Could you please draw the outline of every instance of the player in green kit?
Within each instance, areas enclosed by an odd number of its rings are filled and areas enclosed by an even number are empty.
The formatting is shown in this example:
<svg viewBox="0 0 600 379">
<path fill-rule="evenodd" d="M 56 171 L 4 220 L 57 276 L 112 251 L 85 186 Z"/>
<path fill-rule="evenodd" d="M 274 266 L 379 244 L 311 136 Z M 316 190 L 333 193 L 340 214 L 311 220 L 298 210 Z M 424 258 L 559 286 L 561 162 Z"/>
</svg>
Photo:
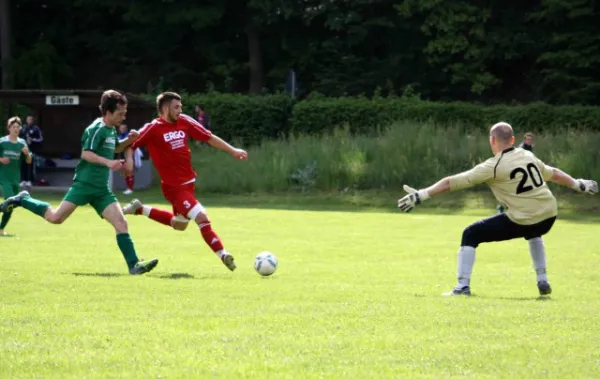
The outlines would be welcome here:
<svg viewBox="0 0 600 379">
<path fill-rule="evenodd" d="M 5 199 L 16 195 L 19 191 L 20 173 L 21 159 L 24 158 L 28 164 L 32 164 L 32 156 L 28 148 L 25 140 L 18 137 L 22 126 L 22 123 L 19 117 L 12 117 L 7 121 L 8 135 L 0 139 L 0 183 L 2 187 L 2 192 Z M 7 212 L 2 215 L 0 223 L 0 237 L 11 236 L 4 231 L 12 215 L 12 212 Z"/>
<path fill-rule="evenodd" d="M 133 164 L 131 151 L 126 152 L 127 161 L 115 160 L 114 155 L 128 149 L 137 136 L 137 132 L 130 133 L 126 140 L 119 141 L 115 127 L 121 124 L 127 114 L 127 100 L 125 96 L 115 90 L 109 90 L 104 92 L 101 98 L 100 110 L 102 115 L 86 128 L 82 137 L 82 150 L 81 159 L 76 168 L 73 184 L 57 209 L 53 209 L 49 204 L 32 198 L 27 191 L 23 191 L 0 204 L 0 211 L 5 213 L 10 212 L 14 208 L 20 206 L 42 217 L 49 222 L 55 224 L 61 224 L 71 215 L 78 206 L 91 205 L 100 217 L 105 219 L 113 225 L 117 234 L 117 243 L 124 257 L 129 269 L 130 274 L 135 275 L 143 274 L 152 270 L 158 263 L 158 259 L 143 261 L 138 259 L 133 242 L 128 232 L 128 227 L 119 203 L 116 197 L 108 186 L 110 170 L 117 172 L 123 169 L 127 172 L 133 170 Z"/>
</svg>

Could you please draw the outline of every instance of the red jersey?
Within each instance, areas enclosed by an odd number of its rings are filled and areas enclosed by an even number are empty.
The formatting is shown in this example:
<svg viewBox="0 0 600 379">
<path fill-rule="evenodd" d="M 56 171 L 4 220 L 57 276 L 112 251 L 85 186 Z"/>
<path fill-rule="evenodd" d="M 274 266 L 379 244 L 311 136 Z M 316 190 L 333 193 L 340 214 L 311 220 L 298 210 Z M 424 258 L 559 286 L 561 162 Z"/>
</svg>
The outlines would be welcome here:
<svg viewBox="0 0 600 379">
<path fill-rule="evenodd" d="M 150 157 L 160 176 L 162 184 L 168 186 L 179 186 L 195 179 L 196 175 L 191 163 L 191 153 L 188 142 L 190 137 L 195 140 L 208 141 L 212 134 L 193 118 L 182 113 L 174 124 L 159 117 L 140 129 L 138 137 L 131 146 L 134 150 L 143 146 L 147 147 Z"/>
</svg>

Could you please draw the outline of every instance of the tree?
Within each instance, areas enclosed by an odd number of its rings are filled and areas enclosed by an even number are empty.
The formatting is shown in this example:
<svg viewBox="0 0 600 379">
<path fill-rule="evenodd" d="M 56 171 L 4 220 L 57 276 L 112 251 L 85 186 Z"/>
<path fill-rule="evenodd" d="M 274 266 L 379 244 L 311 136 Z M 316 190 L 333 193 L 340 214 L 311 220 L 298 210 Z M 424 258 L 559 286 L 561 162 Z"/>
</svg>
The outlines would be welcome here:
<svg viewBox="0 0 600 379">
<path fill-rule="evenodd" d="M 10 0 L 0 0 L 0 65 L 2 73 L 1 83 L 2 89 L 7 89 L 11 87 L 11 67 L 12 55 L 11 46 L 12 40 L 10 18 Z"/>
<path fill-rule="evenodd" d="M 423 51 L 426 57 L 428 66 L 436 73 L 431 76 L 437 79 L 443 87 L 443 95 L 456 98 L 468 98 L 470 94 L 480 95 L 487 91 L 500 82 L 500 78 L 493 75 L 486 66 L 486 61 L 493 48 L 486 42 L 486 24 L 491 17 L 491 10 L 476 3 L 458 0 L 406 0 L 397 10 L 409 20 L 416 18 L 420 24 L 420 29 L 427 38 L 428 42 Z"/>
<path fill-rule="evenodd" d="M 543 51 L 537 61 L 540 67 L 540 72 L 542 79 L 540 90 L 542 98 L 552 103 L 565 104 L 581 103 L 586 104 L 598 104 L 600 100 L 600 22 L 600 10 L 594 1 L 584 0 L 544 0 L 541 5 L 541 9 L 530 17 L 536 22 L 536 28 L 542 28 L 548 32 L 543 45 Z"/>
<path fill-rule="evenodd" d="M 260 32 L 258 27 L 252 19 L 246 24 L 245 30 L 248 40 L 249 70 L 250 81 L 249 82 L 249 93 L 254 94 L 261 93 L 263 86 L 263 78 L 264 70 L 262 58 L 262 53 L 260 41 Z"/>
</svg>

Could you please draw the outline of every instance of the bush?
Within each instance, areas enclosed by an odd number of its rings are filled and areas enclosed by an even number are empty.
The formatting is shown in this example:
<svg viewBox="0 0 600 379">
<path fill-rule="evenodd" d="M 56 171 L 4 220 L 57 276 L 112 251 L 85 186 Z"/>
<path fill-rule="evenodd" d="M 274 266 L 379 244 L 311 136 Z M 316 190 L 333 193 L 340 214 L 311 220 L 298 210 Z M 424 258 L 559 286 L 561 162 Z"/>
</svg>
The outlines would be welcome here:
<svg viewBox="0 0 600 379">
<path fill-rule="evenodd" d="M 465 134 L 463 125 L 441 127 L 432 122 L 418 123 L 409 121 L 395 123 L 370 136 L 355 135 L 348 128 L 335 130 L 321 135 L 297 134 L 285 140 L 267 141 L 249 149 L 249 162 L 237 161 L 215 149 L 204 149 L 201 154 L 194 154 L 194 164 L 200 177 L 198 185 L 201 192 L 232 193 L 295 191 L 317 190 L 322 191 L 336 191 L 350 189 L 389 189 L 400 190 L 403 184 L 410 184 L 418 187 L 428 185 L 439 178 L 468 169 L 491 156 L 487 132 L 481 129 Z M 571 131 L 566 135 L 562 133 L 548 133 L 536 138 L 536 155 L 550 164 L 556 165 L 577 177 L 600 178 L 600 156 L 597 152 L 597 147 L 600 143 L 600 133 Z"/>
<path fill-rule="evenodd" d="M 264 140 L 286 138 L 293 134 L 303 134 L 318 135 L 331 132 L 337 128 L 347 128 L 351 134 L 376 135 L 379 130 L 399 120 L 411 121 L 417 123 L 432 122 L 441 127 L 460 127 L 463 132 L 475 130 L 487 130 L 492 123 L 503 121 L 511 123 L 519 135 L 527 131 L 552 132 L 559 130 L 579 129 L 600 131 L 600 108 L 588 106 L 562 106 L 556 107 L 541 103 L 536 103 L 520 106 L 485 106 L 468 103 L 439 103 L 409 98 L 377 98 L 352 97 L 330 98 L 319 96 L 312 96 L 304 100 L 297 102 L 283 94 L 252 96 L 236 94 L 207 93 L 209 94 L 184 94 L 184 111 L 189 114 L 193 114 L 195 104 L 203 104 L 210 115 L 214 132 L 227 140 L 234 140 L 246 146 L 256 145 Z M 155 96 L 145 95 L 153 101 Z"/>
<path fill-rule="evenodd" d="M 305 100 L 294 105 L 292 116 L 292 130 L 296 132 L 308 133 L 329 131 L 342 125 L 347 125 L 352 132 L 368 133 L 397 120 L 408 120 L 418 122 L 430 121 L 443 126 L 461 125 L 465 130 L 486 129 L 495 122 L 504 121 L 511 123 L 520 133 L 528 130 L 545 132 L 573 127 L 591 130 L 600 130 L 600 108 L 587 106 L 567 106 L 555 107 L 540 103 L 521 106 L 484 106 L 467 103 L 440 103 L 399 99 L 379 98 L 374 99 L 356 98 L 318 98 Z"/>
<path fill-rule="evenodd" d="M 181 93 L 183 98 L 184 114 L 195 115 L 194 109 L 195 105 L 202 104 L 211 117 L 212 131 L 220 137 L 229 141 L 234 140 L 244 145 L 257 145 L 264 139 L 278 138 L 288 134 L 290 124 L 289 120 L 294 102 L 289 96 L 281 94 L 258 96 L 252 96 L 237 94 L 222 94 L 218 93 L 198 94 L 189 94 Z M 144 95 L 144 97 L 155 101 L 155 95 Z"/>
</svg>

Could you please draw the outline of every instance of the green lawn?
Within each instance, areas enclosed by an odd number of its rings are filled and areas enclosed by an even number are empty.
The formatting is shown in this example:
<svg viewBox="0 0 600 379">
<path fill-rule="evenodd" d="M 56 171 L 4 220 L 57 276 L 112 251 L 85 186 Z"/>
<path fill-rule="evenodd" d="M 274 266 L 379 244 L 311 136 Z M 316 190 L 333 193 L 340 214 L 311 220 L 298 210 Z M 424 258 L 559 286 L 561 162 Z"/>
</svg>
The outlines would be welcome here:
<svg viewBox="0 0 600 379">
<path fill-rule="evenodd" d="M 481 206 L 469 212 L 456 208 L 443 211 L 430 206 L 407 215 L 393 212 L 394 204 L 367 197 L 247 196 L 210 197 L 205 201 L 215 229 L 236 258 L 238 269 L 231 274 L 204 244 L 195 226 L 181 234 L 140 216 L 130 218 L 130 229 L 140 256 L 161 258 L 157 269 L 143 277 L 130 277 L 118 250 L 112 228 L 88 207 L 80 209 L 62 226 L 51 225 L 19 208 L 7 230 L 19 236 L 0 240 L 0 377 L 146 377 L 150 378 L 203 377 L 329 377 L 333 378 L 400 377 L 600 377 L 600 303 L 598 299 L 599 277 L 595 268 L 600 256 L 597 245 L 600 225 L 594 215 L 578 215 L 578 207 L 559 220 L 546 239 L 549 275 L 554 291 L 551 300 L 539 301 L 526 241 L 520 240 L 479 247 L 472 283 L 475 296 L 468 298 L 444 298 L 439 295 L 455 285 L 456 254 L 463 228 L 483 215 L 494 213 L 492 200 L 474 201 Z M 263 250 L 271 250 L 279 259 L 279 269 L 272 277 L 262 278 L 253 271 L 253 257 Z M 155 193 L 146 193 L 146 198 L 158 199 Z M 589 200 L 577 197 L 576 204 Z"/>
</svg>

